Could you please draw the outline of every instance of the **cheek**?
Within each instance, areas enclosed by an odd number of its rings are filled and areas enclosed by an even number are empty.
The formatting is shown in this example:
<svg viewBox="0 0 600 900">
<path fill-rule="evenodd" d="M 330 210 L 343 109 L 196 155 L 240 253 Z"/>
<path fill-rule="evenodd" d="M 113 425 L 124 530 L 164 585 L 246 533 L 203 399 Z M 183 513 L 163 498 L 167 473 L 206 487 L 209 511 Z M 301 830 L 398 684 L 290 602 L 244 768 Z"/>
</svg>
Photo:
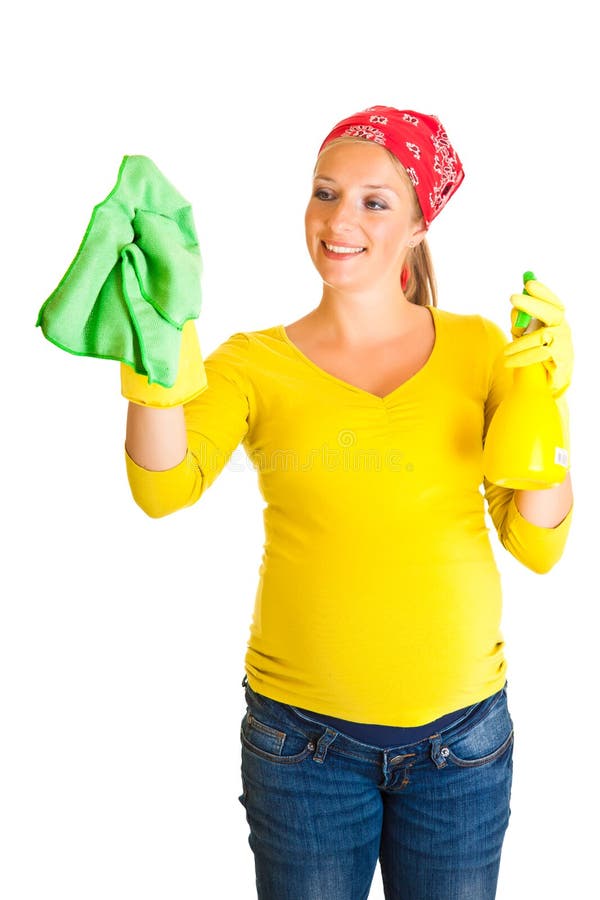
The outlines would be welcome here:
<svg viewBox="0 0 600 900">
<path fill-rule="evenodd" d="M 320 240 L 319 235 L 322 230 L 322 223 L 320 218 L 314 211 L 309 209 L 305 216 L 305 240 L 311 256 L 314 259 L 320 244 Z"/>
<path fill-rule="evenodd" d="M 316 233 L 316 220 L 309 207 L 306 212 L 305 217 L 305 241 L 311 258 L 314 263 L 316 252 L 316 246 L 317 242 Z"/>
<path fill-rule="evenodd" d="M 314 231 L 318 224 L 318 217 L 315 209 L 313 204 L 309 202 L 305 215 L 305 228 L 307 236 Z"/>
<path fill-rule="evenodd" d="M 402 253 L 406 248 L 410 239 L 410 229 L 403 223 L 395 227 L 381 227 L 378 231 L 378 239 L 381 246 L 385 247 L 387 252 L 392 253 Z"/>
</svg>

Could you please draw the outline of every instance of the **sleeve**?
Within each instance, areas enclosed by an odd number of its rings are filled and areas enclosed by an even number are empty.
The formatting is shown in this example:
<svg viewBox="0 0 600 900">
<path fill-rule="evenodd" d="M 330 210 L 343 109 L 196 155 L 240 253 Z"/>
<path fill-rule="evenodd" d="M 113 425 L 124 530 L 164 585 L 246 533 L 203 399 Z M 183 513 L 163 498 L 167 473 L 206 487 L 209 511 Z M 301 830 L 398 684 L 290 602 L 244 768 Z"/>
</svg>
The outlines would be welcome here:
<svg viewBox="0 0 600 900">
<path fill-rule="evenodd" d="M 515 500 L 515 490 L 492 484 L 483 476 L 484 496 L 487 501 L 489 513 L 501 543 L 517 560 L 531 570 L 539 574 L 546 574 L 562 556 L 571 525 L 573 506 L 561 523 L 552 528 L 536 525 L 524 518 L 518 510 Z M 504 366 L 503 349 L 510 340 L 495 323 L 481 317 L 485 328 L 488 345 L 489 372 L 488 391 L 485 405 L 483 441 L 484 445 L 489 425 L 496 410 L 512 383 L 512 370 Z"/>
<path fill-rule="evenodd" d="M 134 500 L 150 517 L 159 518 L 195 503 L 221 472 L 233 452 L 244 438 L 248 430 L 250 413 L 250 386 L 247 374 L 247 365 L 249 338 L 243 332 L 232 336 L 204 359 L 208 388 L 184 406 L 188 446 L 184 459 L 176 467 L 163 471 L 150 471 L 136 464 L 125 450 L 127 476 Z"/>
</svg>

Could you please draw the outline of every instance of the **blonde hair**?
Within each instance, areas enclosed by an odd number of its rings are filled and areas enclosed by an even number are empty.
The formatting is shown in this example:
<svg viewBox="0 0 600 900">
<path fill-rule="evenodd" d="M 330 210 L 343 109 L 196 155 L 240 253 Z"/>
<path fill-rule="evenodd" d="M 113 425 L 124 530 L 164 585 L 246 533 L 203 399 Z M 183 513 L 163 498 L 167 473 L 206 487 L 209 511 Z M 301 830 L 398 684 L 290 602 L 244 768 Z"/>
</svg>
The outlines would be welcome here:
<svg viewBox="0 0 600 900">
<path fill-rule="evenodd" d="M 437 287 L 432 257 L 425 237 L 417 246 L 409 249 L 405 261 L 410 273 L 407 285 L 404 291 L 407 300 L 413 304 L 422 306 L 431 305 L 437 307 Z M 409 190 L 413 209 L 413 219 L 415 223 L 421 221 L 423 216 L 413 184 L 405 168 L 397 157 L 387 148 L 383 147 L 388 156 Z M 371 142 L 367 139 L 356 136 L 341 136 L 329 142 L 323 149 L 321 153 L 335 144 Z M 321 154 L 318 155 L 313 175 L 319 158 Z"/>
</svg>

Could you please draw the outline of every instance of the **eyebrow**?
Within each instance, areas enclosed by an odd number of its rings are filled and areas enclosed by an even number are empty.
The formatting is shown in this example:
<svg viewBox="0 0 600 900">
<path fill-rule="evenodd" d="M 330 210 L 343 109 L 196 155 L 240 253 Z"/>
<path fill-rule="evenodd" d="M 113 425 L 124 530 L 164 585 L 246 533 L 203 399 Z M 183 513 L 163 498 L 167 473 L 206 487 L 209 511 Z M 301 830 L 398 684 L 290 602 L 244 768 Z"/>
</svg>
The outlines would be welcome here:
<svg viewBox="0 0 600 900">
<path fill-rule="evenodd" d="M 396 193 L 396 190 L 392 187 L 388 185 L 382 184 L 378 185 L 374 184 L 366 184 L 361 186 L 362 188 L 378 190 L 387 190 Z M 333 183 L 335 183 L 335 179 L 331 178 L 327 176 L 319 175 L 315 175 L 313 180 L 321 180 Z"/>
</svg>

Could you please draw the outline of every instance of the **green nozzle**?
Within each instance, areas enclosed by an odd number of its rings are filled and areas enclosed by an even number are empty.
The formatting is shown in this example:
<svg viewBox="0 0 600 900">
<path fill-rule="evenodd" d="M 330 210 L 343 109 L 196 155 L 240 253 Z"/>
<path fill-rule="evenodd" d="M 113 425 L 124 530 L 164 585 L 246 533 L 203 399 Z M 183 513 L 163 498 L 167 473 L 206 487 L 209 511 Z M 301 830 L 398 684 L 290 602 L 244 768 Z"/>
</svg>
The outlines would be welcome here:
<svg viewBox="0 0 600 900">
<path fill-rule="evenodd" d="M 515 321 L 515 327 L 527 327 L 531 321 L 532 316 L 525 312 L 520 310 Z M 524 293 L 527 293 L 526 285 L 528 281 L 536 280 L 533 271 L 528 271 L 523 274 Z"/>
</svg>

